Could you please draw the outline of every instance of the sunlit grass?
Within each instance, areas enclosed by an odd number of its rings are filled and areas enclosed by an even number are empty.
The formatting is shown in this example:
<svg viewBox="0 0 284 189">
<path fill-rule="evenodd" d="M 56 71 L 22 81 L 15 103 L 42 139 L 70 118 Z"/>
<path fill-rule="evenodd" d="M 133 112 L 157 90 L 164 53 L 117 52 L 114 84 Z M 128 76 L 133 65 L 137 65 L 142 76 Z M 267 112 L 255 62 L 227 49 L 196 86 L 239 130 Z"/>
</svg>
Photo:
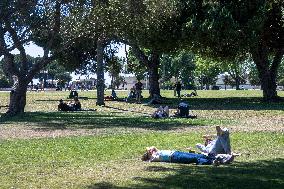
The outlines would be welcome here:
<svg viewBox="0 0 284 189">
<path fill-rule="evenodd" d="M 148 91 L 142 92 L 145 98 L 142 104 L 107 101 L 105 107 L 96 106 L 96 91 L 89 91 L 79 92 L 79 96 L 88 97 L 88 100 L 80 100 L 84 108 L 96 108 L 96 112 L 57 112 L 58 99 L 63 99 L 67 101 L 68 92 L 28 92 L 27 99 L 26 113 L 10 119 L 0 119 L 0 188 L 274 188 L 284 188 L 284 132 L 284 116 L 283 111 L 284 103 L 265 103 L 261 101 L 262 94 L 260 90 L 228 91 L 221 90 L 219 91 L 198 91 L 199 96 L 185 99 L 189 104 L 193 112 L 197 115 L 198 119 L 153 119 L 148 116 L 159 106 L 148 105 Z M 216 125 L 229 128 L 231 132 L 231 142 L 234 151 L 242 153 L 232 165 L 219 167 L 140 162 L 139 158 L 146 146 L 154 145 L 161 149 L 171 149 L 184 150 L 189 146 L 194 146 L 198 142 L 202 142 L 201 135 L 206 133 L 214 134 Z M 165 105 L 169 105 L 171 114 L 175 111 L 179 100 L 173 96 L 173 91 L 162 91 L 162 95 L 167 97 Z M 0 93 L 0 99 L 1 105 L 8 105 L 8 93 Z M 120 98 L 127 96 L 127 91 L 116 91 Z M 0 108 L 0 114 L 5 112 L 6 108 Z M 278 95 L 284 97 L 283 90 Z M 105 91 L 106 95 L 110 95 L 110 91 Z"/>
<path fill-rule="evenodd" d="M 200 134 L 196 133 L 150 133 L 148 134 L 126 134 L 115 136 L 79 137 L 41 139 L 2 141 L 0 148 L 1 152 L 0 157 L 1 166 L 0 169 L 2 174 L 0 178 L 1 187 L 6 188 L 39 188 L 43 187 L 52 188 L 69 188 L 67 187 L 82 188 L 94 184 L 106 181 L 115 185 L 122 186 L 130 186 L 137 183 L 134 177 L 151 178 L 156 177 L 175 186 L 183 186 L 183 184 L 172 180 L 162 179 L 166 176 L 177 174 L 176 171 L 177 165 L 172 166 L 162 163 L 145 164 L 139 159 L 146 146 L 154 145 L 162 149 L 168 149 L 185 150 L 185 147 L 192 146 L 201 141 Z M 263 160 L 272 160 L 283 157 L 284 153 L 283 148 L 284 143 L 283 134 L 271 133 L 241 133 L 232 134 L 233 149 L 244 154 L 241 157 L 237 158 L 236 162 L 255 162 Z M 235 163 L 236 167 L 232 166 L 224 171 L 221 167 L 215 174 L 230 174 L 231 170 L 240 169 L 245 172 L 254 174 L 253 167 L 243 167 Z M 202 167 L 196 168 L 191 165 L 183 165 L 184 168 L 196 170 L 191 174 L 196 174 L 202 170 Z M 161 171 L 153 172 L 145 171 L 153 166 L 160 167 Z M 208 166 L 204 166 L 204 170 L 209 169 Z M 180 175 L 180 179 L 184 179 L 184 175 Z M 225 186 L 231 184 L 224 181 Z M 154 182 L 149 186 L 155 186 Z M 137 182 L 143 185 L 143 182 Z"/>
</svg>

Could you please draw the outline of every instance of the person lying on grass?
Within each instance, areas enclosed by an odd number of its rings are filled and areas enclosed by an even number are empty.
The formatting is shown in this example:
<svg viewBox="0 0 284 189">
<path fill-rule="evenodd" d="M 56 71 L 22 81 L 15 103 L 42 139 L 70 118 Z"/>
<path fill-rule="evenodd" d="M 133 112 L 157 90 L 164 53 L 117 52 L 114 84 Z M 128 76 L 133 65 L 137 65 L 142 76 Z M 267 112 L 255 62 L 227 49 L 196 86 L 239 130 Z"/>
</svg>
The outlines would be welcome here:
<svg viewBox="0 0 284 189">
<path fill-rule="evenodd" d="M 205 143 L 203 144 L 197 143 L 196 146 L 201 152 L 211 154 L 209 155 L 226 154 L 231 154 L 231 147 L 230 142 L 229 131 L 227 128 L 223 128 L 223 130 L 220 126 L 216 126 L 217 137 L 214 139 L 212 139 L 213 137 L 209 135 L 204 135 L 203 137 L 205 141 Z M 191 150 L 191 148 L 187 148 L 190 150 Z"/>
<path fill-rule="evenodd" d="M 166 106 L 163 108 L 161 105 L 151 116 L 153 118 L 165 118 L 169 117 L 169 108 L 170 107 Z"/>
<path fill-rule="evenodd" d="M 153 146 L 151 147 L 147 147 L 146 149 L 146 153 L 144 153 L 141 159 L 142 161 L 155 162 L 159 162 L 178 163 L 189 164 L 194 163 L 198 165 L 208 165 L 215 164 L 213 165 L 227 164 L 231 163 L 234 159 L 236 155 L 237 156 L 240 154 L 219 154 L 215 156 L 206 154 L 198 154 L 194 153 L 177 151 L 173 150 L 159 150 L 155 147 Z"/>
</svg>

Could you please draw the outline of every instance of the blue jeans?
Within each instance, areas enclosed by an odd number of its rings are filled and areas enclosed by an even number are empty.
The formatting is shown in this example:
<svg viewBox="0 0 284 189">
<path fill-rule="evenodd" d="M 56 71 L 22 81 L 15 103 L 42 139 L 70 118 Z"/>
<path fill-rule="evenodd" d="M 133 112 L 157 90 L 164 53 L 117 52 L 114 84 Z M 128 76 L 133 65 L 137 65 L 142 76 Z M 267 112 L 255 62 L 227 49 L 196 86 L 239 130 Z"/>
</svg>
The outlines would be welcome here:
<svg viewBox="0 0 284 189">
<path fill-rule="evenodd" d="M 209 165 L 213 163 L 213 159 L 209 157 L 202 154 L 198 154 L 192 153 L 182 152 L 176 151 L 172 154 L 171 158 L 171 162 L 174 163 L 182 163 L 186 164 L 195 163 L 201 165 Z"/>
</svg>

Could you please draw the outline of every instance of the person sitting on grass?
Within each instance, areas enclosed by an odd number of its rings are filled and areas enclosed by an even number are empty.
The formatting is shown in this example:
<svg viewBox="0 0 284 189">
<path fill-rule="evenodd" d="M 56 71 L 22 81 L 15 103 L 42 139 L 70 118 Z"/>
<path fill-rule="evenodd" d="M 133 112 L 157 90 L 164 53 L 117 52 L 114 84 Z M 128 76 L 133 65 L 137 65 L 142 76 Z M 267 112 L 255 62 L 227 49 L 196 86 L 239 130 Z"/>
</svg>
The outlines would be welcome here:
<svg viewBox="0 0 284 189">
<path fill-rule="evenodd" d="M 201 152 L 210 154 L 214 155 L 221 154 L 231 154 L 231 147 L 230 142 L 229 131 L 227 128 L 223 128 L 223 130 L 220 126 L 216 126 L 217 137 L 214 139 L 212 139 L 212 136 L 206 135 L 203 136 L 205 143 L 203 144 L 197 143 L 196 146 Z"/>
<path fill-rule="evenodd" d="M 153 118 L 164 118 L 169 117 L 169 108 L 170 107 L 166 106 L 163 108 L 161 105 L 151 116 Z"/>
<path fill-rule="evenodd" d="M 74 102 L 72 103 L 66 104 L 68 103 L 63 102 L 63 100 L 61 99 L 59 100 L 58 111 L 78 111 L 82 110 L 81 108 L 81 104 L 78 98 L 79 97 L 74 97 Z"/>
<path fill-rule="evenodd" d="M 211 155 L 203 154 L 198 154 L 194 153 L 177 151 L 173 150 L 159 150 L 155 147 L 154 146 L 150 147 L 146 147 L 146 153 L 144 153 L 141 159 L 142 161 L 155 162 L 159 162 L 178 163 L 189 164 L 194 163 L 198 165 L 208 165 L 215 164 L 213 165 L 227 164 L 231 163 L 234 159 L 235 156 L 238 156 L 238 154 L 220 154 L 215 156 Z"/>
<path fill-rule="evenodd" d="M 174 116 L 174 117 L 189 118 L 197 118 L 197 116 L 192 114 L 192 112 L 191 112 L 188 104 L 187 103 L 182 101 L 183 102 L 179 103 L 177 110 L 177 111 Z"/>
<path fill-rule="evenodd" d="M 61 99 L 59 100 L 58 111 L 72 111 L 71 108 L 67 103 L 63 102 L 63 100 Z"/>
<path fill-rule="evenodd" d="M 74 112 L 75 111 L 80 111 L 81 109 L 81 104 L 77 96 L 75 96 L 74 99 L 74 103 L 72 103 L 70 104 Z"/>
</svg>

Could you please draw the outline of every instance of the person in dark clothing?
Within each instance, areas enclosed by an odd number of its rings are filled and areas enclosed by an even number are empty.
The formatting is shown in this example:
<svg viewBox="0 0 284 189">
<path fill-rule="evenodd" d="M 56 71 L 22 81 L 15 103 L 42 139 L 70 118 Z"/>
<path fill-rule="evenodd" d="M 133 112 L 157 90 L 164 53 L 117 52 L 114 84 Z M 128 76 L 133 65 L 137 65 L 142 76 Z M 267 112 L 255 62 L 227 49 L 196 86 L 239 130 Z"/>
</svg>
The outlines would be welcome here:
<svg viewBox="0 0 284 189">
<path fill-rule="evenodd" d="M 72 90 L 69 95 L 69 99 L 70 98 L 78 97 L 78 92 L 76 90 Z"/>
<path fill-rule="evenodd" d="M 74 97 L 74 103 L 72 104 L 71 105 L 74 111 L 82 110 L 81 109 L 81 104 L 78 98 L 79 97 Z"/>
<path fill-rule="evenodd" d="M 177 93 L 179 99 L 181 96 L 181 94 L 180 94 L 182 86 L 180 82 L 178 81 L 175 86 L 175 89 Z"/>
<path fill-rule="evenodd" d="M 141 103 L 141 97 L 143 85 L 140 81 L 139 79 L 138 82 L 135 84 L 136 98 L 137 103 Z"/>
<path fill-rule="evenodd" d="M 70 106 L 64 102 L 63 101 L 62 99 L 59 100 L 58 111 L 71 111 L 72 110 Z"/>
</svg>

